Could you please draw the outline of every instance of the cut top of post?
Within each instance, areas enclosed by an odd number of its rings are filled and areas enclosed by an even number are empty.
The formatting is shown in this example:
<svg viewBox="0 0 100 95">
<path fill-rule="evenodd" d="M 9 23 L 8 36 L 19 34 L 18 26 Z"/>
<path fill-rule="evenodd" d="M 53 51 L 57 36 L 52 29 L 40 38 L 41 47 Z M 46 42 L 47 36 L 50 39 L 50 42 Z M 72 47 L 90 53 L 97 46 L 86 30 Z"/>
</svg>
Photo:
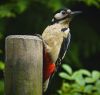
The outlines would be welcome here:
<svg viewBox="0 0 100 95">
<path fill-rule="evenodd" d="M 16 38 L 28 39 L 32 39 L 41 41 L 43 41 L 36 36 L 26 35 L 11 35 L 5 38 L 8 39 L 15 39 L 13 38 L 17 39 Z"/>
</svg>

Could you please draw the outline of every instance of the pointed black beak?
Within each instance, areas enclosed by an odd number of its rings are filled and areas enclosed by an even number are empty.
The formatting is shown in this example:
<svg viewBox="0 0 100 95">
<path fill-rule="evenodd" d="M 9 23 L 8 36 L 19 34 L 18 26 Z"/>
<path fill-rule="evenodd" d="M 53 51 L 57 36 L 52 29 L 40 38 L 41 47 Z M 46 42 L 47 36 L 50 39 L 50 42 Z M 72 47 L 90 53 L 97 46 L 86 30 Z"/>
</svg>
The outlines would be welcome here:
<svg viewBox="0 0 100 95">
<path fill-rule="evenodd" d="M 72 14 L 70 15 L 74 15 L 82 13 L 82 11 L 74 11 L 70 13 Z"/>
</svg>

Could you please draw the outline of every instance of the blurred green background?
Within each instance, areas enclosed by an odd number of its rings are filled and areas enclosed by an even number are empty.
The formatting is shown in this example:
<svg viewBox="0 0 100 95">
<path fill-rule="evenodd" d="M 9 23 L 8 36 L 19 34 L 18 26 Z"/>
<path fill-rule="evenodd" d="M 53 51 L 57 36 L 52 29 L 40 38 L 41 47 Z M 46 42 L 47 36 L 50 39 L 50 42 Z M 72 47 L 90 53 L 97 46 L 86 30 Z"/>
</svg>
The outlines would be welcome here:
<svg viewBox="0 0 100 95">
<path fill-rule="evenodd" d="M 58 9 L 63 7 L 67 7 L 74 11 L 75 10 L 83 11 L 81 12 L 83 13 L 75 17 L 72 21 L 70 25 L 71 33 L 72 37 L 71 38 L 71 42 L 67 55 L 62 63 L 65 64 L 69 64 L 68 65 L 64 65 L 62 69 L 61 66 L 58 71 L 52 80 L 52 81 L 49 86 L 49 88 L 46 94 L 49 95 L 100 95 L 100 71 L 99 73 L 100 67 L 100 0 L 0 0 L 0 95 L 4 95 L 4 77 L 3 73 L 4 67 L 5 61 L 4 63 L 5 57 L 5 53 L 4 49 L 5 45 L 5 37 L 9 35 L 20 35 L 18 34 L 25 35 L 32 35 L 36 33 L 37 33 L 41 34 L 47 25 L 49 25 L 52 18 L 52 14 Z M 82 90 L 78 90 L 79 88 L 78 89 L 77 86 L 81 88 L 80 85 L 82 86 Z M 71 91 L 67 90 L 70 88 L 75 90 L 74 91 L 70 90 Z M 81 83 L 80 83 L 81 79 L 85 82 Z M 87 79 L 85 81 L 85 78 L 89 78 L 87 83 Z M 84 70 L 82 71 L 80 73 L 80 70 Z M 73 75 L 76 77 L 71 77 Z M 71 86 L 69 88 L 68 84 L 69 85 Z M 85 75 L 84 77 L 84 73 L 85 71 Z M 60 72 L 60 76 L 58 75 Z M 96 77 L 96 79 L 93 78 Z M 89 86 L 89 87 L 86 86 L 90 85 Z M 75 84 L 74 86 L 72 85 Z M 73 89 L 76 88 L 77 88 L 77 89 Z"/>
</svg>

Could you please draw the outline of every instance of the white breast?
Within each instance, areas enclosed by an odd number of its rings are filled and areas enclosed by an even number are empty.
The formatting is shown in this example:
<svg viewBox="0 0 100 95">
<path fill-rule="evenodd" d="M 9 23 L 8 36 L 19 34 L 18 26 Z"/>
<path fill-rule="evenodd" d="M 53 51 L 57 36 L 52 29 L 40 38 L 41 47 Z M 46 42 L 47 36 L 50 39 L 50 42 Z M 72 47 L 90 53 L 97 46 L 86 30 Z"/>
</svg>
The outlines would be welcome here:
<svg viewBox="0 0 100 95">
<path fill-rule="evenodd" d="M 63 37 L 67 37 L 68 34 L 70 29 L 68 28 L 66 31 L 62 32 L 61 29 L 63 28 L 65 27 L 63 27 L 59 24 L 54 24 L 56 25 L 49 26 L 45 29 L 42 35 L 42 37 L 44 41 L 47 45 L 46 48 L 52 59 L 54 63 L 55 63 L 58 57 L 62 42 L 63 42 Z"/>
</svg>

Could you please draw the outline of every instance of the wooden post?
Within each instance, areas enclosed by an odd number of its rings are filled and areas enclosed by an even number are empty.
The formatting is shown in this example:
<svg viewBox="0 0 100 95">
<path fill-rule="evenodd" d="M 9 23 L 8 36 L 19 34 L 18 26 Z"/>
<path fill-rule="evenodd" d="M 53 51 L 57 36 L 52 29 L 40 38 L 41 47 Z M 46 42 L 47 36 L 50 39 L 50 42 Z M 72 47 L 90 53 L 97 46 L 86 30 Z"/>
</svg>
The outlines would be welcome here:
<svg viewBox="0 0 100 95">
<path fill-rule="evenodd" d="M 6 60 L 5 73 L 5 95 L 42 95 L 42 75 L 43 59 L 43 49 L 42 42 L 38 37 L 34 36 L 17 35 L 11 35 L 6 38 L 5 50 L 6 54 L 5 56 L 6 56 L 5 62 Z"/>
</svg>

